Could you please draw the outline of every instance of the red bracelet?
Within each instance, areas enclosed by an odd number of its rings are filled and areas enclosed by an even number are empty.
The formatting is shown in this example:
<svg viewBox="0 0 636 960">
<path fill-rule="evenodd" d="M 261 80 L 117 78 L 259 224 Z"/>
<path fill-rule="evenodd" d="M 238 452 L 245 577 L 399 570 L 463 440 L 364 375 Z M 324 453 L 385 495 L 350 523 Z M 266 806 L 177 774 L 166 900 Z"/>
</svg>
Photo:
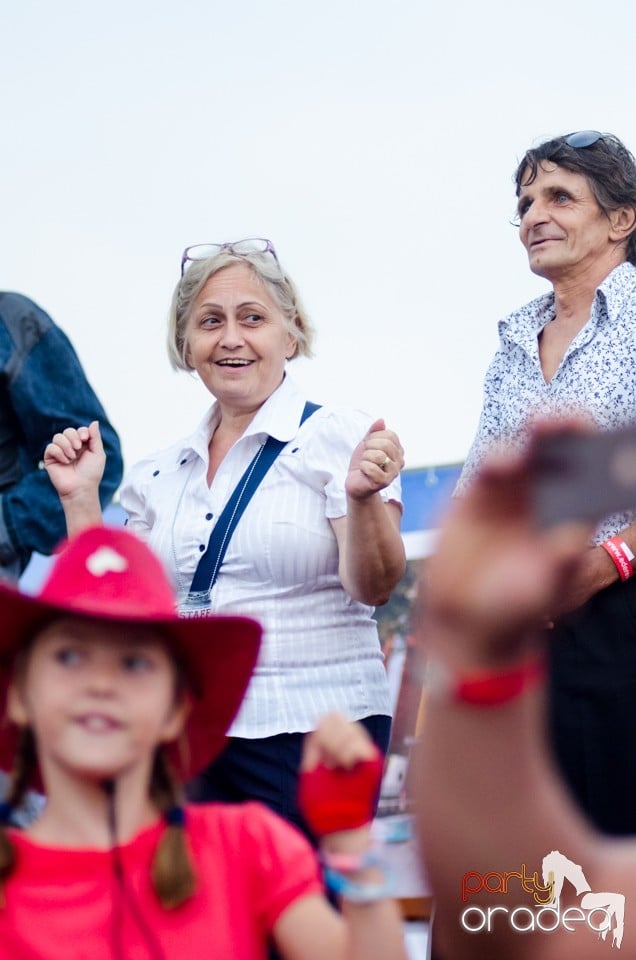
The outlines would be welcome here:
<svg viewBox="0 0 636 960">
<path fill-rule="evenodd" d="M 429 681 L 427 685 L 433 692 L 459 702 L 473 706 L 498 706 L 514 699 L 545 678 L 545 665 L 543 657 L 535 657 L 508 669 L 499 671 L 489 670 L 481 670 L 459 676 L 453 677 L 444 665 L 436 663 L 429 665 Z"/>
<path fill-rule="evenodd" d="M 634 554 L 629 546 L 621 537 L 617 535 L 600 544 L 608 554 L 614 563 L 623 582 L 629 579 L 634 575 L 633 561 L 635 560 Z"/>
</svg>

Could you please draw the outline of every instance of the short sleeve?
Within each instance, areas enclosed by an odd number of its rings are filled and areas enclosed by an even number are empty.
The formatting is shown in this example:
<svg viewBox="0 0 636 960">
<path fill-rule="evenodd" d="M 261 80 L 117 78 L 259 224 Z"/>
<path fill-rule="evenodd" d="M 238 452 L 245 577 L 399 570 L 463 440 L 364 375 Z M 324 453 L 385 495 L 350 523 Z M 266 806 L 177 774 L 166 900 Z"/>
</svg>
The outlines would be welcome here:
<svg viewBox="0 0 636 960">
<path fill-rule="evenodd" d="M 327 518 L 332 519 L 345 516 L 347 512 L 345 484 L 351 458 L 354 450 L 364 437 L 373 421 L 372 417 L 362 411 L 350 410 L 328 409 L 315 414 L 314 430 L 307 448 L 307 468 L 323 478 L 326 501 L 325 511 Z M 386 502 L 392 501 L 402 505 L 401 490 L 401 482 L 399 476 L 386 488 L 380 491 L 381 498 Z"/>
<path fill-rule="evenodd" d="M 247 835 L 244 839 L 245 848 L 251 844 L 251 859 L 254 866 L 253 881 L 253 902 L 266 930 L 270 932 L 285 909 L 301 897 L 324 893 L 316 856 L 307 839 L 294 827 L 258 803 L 244 804 L 249 817 Z"/>
<path fill-rule="evenodd" d="M 317 858 L 307 839 L 300 831 L 259 802 L 250 801 L 240 804 L 219 804 L 201 805 L 187 808 L 190 839 L 197 853 L 199 869 L 203 869 L 202 883 L 206 881 L 206 870 L 211 870 L 211 886 L 222 885 L 216 895 L 233 898 L 236 918 L 249 916 L 249 923 L 259 939 L 266 940 L 282 913 L 301 897 L 324 894 Z"/>
<path fill-rule="evenodd" d="M 149 521 L 146 490 L 146 478 L 155 470 L 153 457 L 147 457 L 135 464 L 127 473 L 121 487 L 119 497 L 120 503 L 127 516 L 126 525 L 130 531 L 134 532 L 143 539 L 145 539 L 151 525 Z"/>
</svg>

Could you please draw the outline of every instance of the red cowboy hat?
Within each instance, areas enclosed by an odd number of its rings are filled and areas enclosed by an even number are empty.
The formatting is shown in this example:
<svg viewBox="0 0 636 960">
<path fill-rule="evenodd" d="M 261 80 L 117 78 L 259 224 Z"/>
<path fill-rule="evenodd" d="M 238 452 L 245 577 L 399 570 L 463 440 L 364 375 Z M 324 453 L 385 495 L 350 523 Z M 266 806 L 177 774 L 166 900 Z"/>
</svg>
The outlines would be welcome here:
<svg viewBox="0 0 636 960">
<path fill-rule="evenodd" d="M 37 630 L 61 616 L 73 616 L 125 624 L 137 623 L 156 626 L 174 651 L 176 661 L 183 667 L 192 696 L 185 732 L 186 751 L 179 751 L 176 744 L 170 746 L 171 759 L 183 777 L 188 778 L 205 767 L 222 749 L 227 731 L 240 706 L 257 659 L 262 629 L 257 622 L 244 617 L 212 615 L 196 618 L 179 618 L 175 611 L 175 596 L 159 560 L 141 540 L 123 529 L 94 526 L 63 545 L 55 558 L 47 580 L 37 596 L 30 596 L 0 583 L 0 717 L 6 716 L 6 696 L 12 673 L 12 659 L 23 643 Z M 13 766 L 17 729 L 6 719 L 0 730 L 0 769 L 10 770 Z"/>
</svg>

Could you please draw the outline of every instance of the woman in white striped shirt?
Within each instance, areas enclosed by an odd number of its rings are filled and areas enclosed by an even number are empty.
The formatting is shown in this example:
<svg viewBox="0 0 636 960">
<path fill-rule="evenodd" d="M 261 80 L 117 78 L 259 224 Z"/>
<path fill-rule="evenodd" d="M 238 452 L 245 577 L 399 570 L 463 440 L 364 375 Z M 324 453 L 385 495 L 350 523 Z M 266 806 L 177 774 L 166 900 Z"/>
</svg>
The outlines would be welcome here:
<svg viewBox="0 0 636 960">
<path fill-rule="evenodd" d="M 184 616 L 195 571 L 225 505 L 272 436 L 282 448 L 258 485 L 232 533 L 213 588 L 204 592 L 205 607 L 213 612 L 239 612 L 260 619 L 265 630 L 262 654 L 224 755 L 191 786 L 194 799 L 259 799 L 304 829 L 296 804 L 296 780 L 303 734 L 314 728 L 318 717 L 334 708 L 363 723 L 385 752 L 391 727 L 387 680 L 372 607 L 385 602 L 405 570 L 405 556 L 400 534 L 402 449 L 397 435 L 362 412 L 323 406 L 313 410 L 286 373 L 286 362 L 300 355 L 311 356 L 312 329 L 292 281 L 283 273 L 271 242 L 252 239 L 235 243 L 199 245 L 186 249 L 170 315 L 169 352 L 174 367 L 196 373 L 215 400 L 194 433 L 132 467 L 120 492 L 130 528 L 146 540 L 162 560 L 175 585 Z M 44 460 L 65 508 L 69 535 L 98 520 L 97 481 L 104 463 L 97 423 L 55 435 Z"/>
</svg>

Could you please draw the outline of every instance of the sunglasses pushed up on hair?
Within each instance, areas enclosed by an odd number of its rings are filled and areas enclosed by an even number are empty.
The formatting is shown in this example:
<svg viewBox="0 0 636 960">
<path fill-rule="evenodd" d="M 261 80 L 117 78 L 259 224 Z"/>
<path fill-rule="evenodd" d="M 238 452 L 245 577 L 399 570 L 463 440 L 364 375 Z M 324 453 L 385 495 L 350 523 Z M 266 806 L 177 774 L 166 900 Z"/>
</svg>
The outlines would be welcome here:
<svg viewBox="0 0 636 960">
<path fill-rule="evenodd" d="M 580 149 L 592 146 L 599 141 L 603 139 L 603 134 L 595 130 L 585 130 L 572 133 L 565 138 L 565 144 L 575 149 Z"/>
</svg>

